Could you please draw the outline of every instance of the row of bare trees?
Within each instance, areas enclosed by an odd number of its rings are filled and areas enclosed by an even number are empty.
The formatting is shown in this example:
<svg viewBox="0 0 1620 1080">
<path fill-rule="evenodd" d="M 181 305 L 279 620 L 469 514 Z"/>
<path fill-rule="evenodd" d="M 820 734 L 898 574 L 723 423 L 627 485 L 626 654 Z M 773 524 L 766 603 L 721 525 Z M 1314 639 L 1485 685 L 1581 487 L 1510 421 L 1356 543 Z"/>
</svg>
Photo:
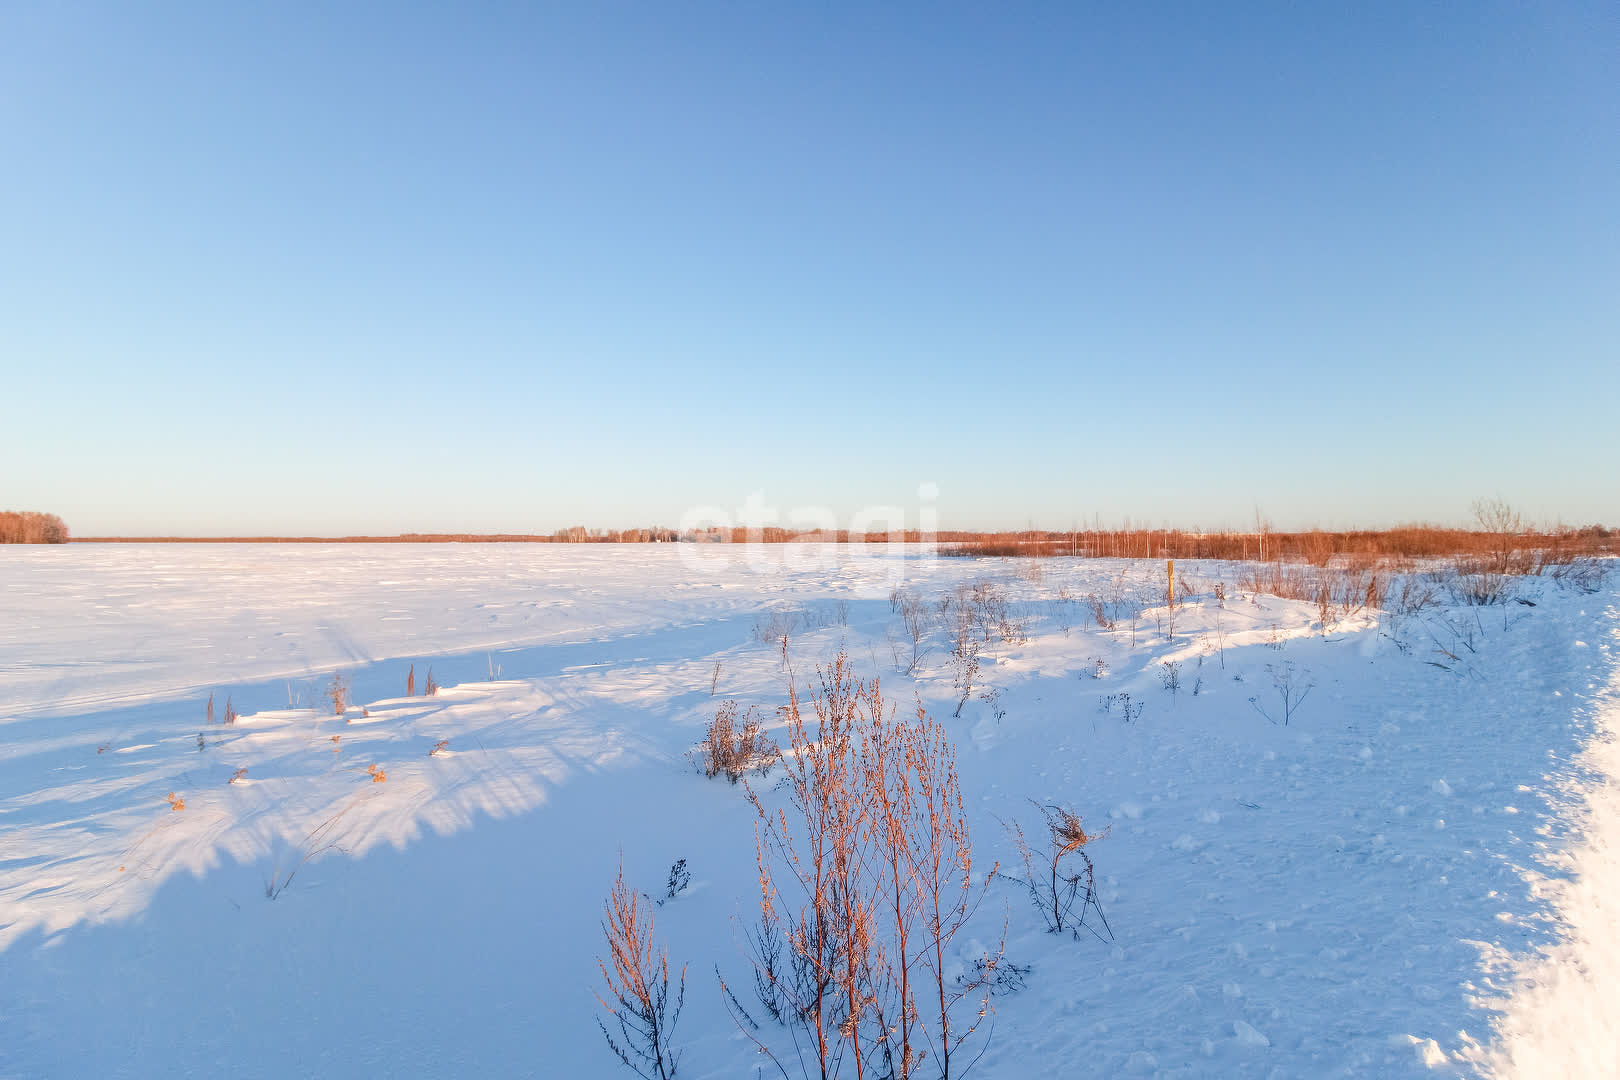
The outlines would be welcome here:
<svg viewBox="0 0 1620 1080">
<path fill-rule="evenodd" d="M 69 539 L 69 530 L 61 518 L 53 514 L 29 512 L 0 511 L 0 544 L 58 544 L 67 543 Z"/>
</svg>

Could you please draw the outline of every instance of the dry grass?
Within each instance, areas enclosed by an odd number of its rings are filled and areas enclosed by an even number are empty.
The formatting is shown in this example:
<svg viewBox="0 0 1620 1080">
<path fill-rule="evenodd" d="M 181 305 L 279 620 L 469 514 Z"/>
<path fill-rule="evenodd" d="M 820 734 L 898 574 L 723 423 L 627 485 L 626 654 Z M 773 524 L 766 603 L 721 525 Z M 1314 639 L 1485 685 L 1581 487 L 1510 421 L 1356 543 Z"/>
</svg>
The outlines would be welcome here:
<svg viewBox="0 0 1620 1080">
<path fill-rule="evenodd" d="M 750 772 L 758 772 L 765 776 L 781 758 L 780 749 L 764 732 L 755 707 L 750 706 L 739 721 L 737 701 L 727 700 L 722 702 L 707 729 L 704 741 L 692 752 L 705 776 L 713 778 L 722 774 L 733 784 Z"/>
<path fill-rule="evenodd" d="M 1102 929 L 1112 935 L 1097 899 L 1094 877 L 1095 868 L 1086 848 L 1109 833 L 1086 833 L 1080 815 L 1066 807 L 1032 802 L 1040 814 L 1047 841 L 1045 848 L 1033 848 L 1021 826 L 1015 822 L 1007 827 L 1024 867 L 1025 877 L 1017 880 L 1025 886 L 1051 933 L 1076 935 L 1085 922 L 1088 911 L 1095 910 Z"/>
<path fill-rule="evenodd" d="M 792 684 L 784 711 L 791 747 L 784 760 L 788 809 L 769 810 L 754 792 L 749 793 L 763 821 L 757 838 L 761 896 L 761 929 L 750 937 L 757 971 L 756 986 L 768 1013 L 793 1027 L 806 1075 L 846 1075 L 849 1062 L 890 1078 L 961 1075 L 961 1050 L 988 1012 L 988 987 L 982 980 L 955 978 L 957 936 L 974 914 L 991 878 L 976 874 L 952 745 L 944 729 L 919 705 L 914 716 L 898 716 L 876 681 L 858 681 L 842 652 L 828 668 L 819 669 L 808 717 Z M 983 955 L 982 971 L 994 971 L 1001 958 L 1000 947 Z M 761 1052 L 776 1059 L 769 1047 L 754 1039 Z"/>
<path fill-rule="evenodd" d="M 334 673 L 325 690 L 325 695 L 331 703 L 334 716 L 343 716 L 347 704 L 349 689 L 347 681 L 341 673 Z"/>
<path fill-rule="evenodd" d="M 647 1080 L 674 1080 L 680 1055 L 671 1042 L 683 1006 L 686 970 L 682 967 L 671 1009 L 671 981 L 667 949 L 654 943 L 654 922 L 651 907 L 642 905 L 642 895 L 626 886 L 621 863 L 615 885 L 604 906 L 603 928 L 610 959 L 598 963 L 608 994 L 597 994 L 599 1003 L 614 1018 L 618 1032 L 617 1040 L 604 1022 L 597 1020 L 609 1047 L 622 1063 Z"/>
<path fill-rule="evenodd" d="M 1503 539 L 1535 561 L 1553 564 L 1575 557 L 1620 553 L 1620 531 L 1597 525 L 1536 530 L 1511 521 L 1512 511 L 1505 529 L 1499 519 L 1473 530 L 1418 524 L 1379 530 L 1272 532 L 1207 532 L 1172 529 L 1081 530 L 1072 532 L 1029 531 L 1014 533 L 939 533 L 942 554 L 960 556 L 1162 558 L 1238 561 L 1297 561 L 1320 567 L 1352 559 L 1427 559 L 1501 555 Z"/>
</svg>

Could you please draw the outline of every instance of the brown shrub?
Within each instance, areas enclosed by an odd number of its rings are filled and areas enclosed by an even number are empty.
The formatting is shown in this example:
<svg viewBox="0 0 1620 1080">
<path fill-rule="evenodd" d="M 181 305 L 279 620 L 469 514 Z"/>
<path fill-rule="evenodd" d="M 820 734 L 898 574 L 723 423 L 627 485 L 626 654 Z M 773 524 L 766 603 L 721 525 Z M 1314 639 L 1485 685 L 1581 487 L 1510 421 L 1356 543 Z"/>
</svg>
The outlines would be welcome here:
<svg viewBox="0 0 1620 1080">
<path fill-rule="evenodd" d="M 989 1010 L 987 983 L 955 978 L 952 941 L 971 918 L 993 875 L 977 876 L 952 747 L 946 733 L 919 704 L 914 717 L 899 718 L 877 683 L 857 680 L 841 652 L 810 694 L 813 727 L 792 684 L 784 710 L 792 750 L 784 758 L 788 810 L 767 810 L 758 794 L 749 794 L 762 819 L 757 839 L 761 894 L 761 931 L 751 938 L 762 1000 L 769 1012 L 796 1027 L 795 1046 L 803 1046 L 807 1074 L 837 1075 L 840 1062 L 872 1062 L 876 1074 L 904 1080 L 917 1074 L 926 1054 L 931 1075 L 952 1076 L 952 1063 Z M 992 973 L 1001 959 L 1000 949 L 985 955 L 979 971 Z M 966 998 L 975 998 L 976 1010 L 958 1008 Z M 790 973 L 779 963 L 782 950 L 788 954 Z"/>
<path fill-rule="evenodd" d="M 603 932 L 610 952 L 609 961 L 598 960 L 608 995 L 597 994 L 598 1001 L 617 1023 L 618 1039 L 599 1018 L 598 1023 L 611 1050 L 626 1066 L 648 1080 L 674 1080 L 680 1055 L 671 1042 L 683 1006 L 686 970 L 681 968 L 672 1009 L 670 997 L 670 973 L 667 949 L 653 943 L 654 924 L 651 906 L 642 906 L 640 894 L 626 886 L 621 863 L 615 885 L 604 906 Z"/>
<path fill-rule="evenodd" d="M 326 695 L 332 705 L 334 716 L 342 716 L 345 712 L 349 690 L 347 682 L 343 675 L 335 672 L 326 688 Z"/>
<path fill-rule="evenodd" d="M 724 774 L 731 783 L 737 783 L 745 774 L 756 771 L 766 775 L 781 758 L 780 749 L 764 732 L 755 707 L 751 705 L 738 723 L 738 703 L 729 699 L 721 703 L 714 718 L 707 727 L 705 740 L 693 751 L 705 776 L 711 778 Z"/>
<path fill-rule="evenodd" d="M 1095 910 L 1102 927 L 1112 936 L 1097 900 L 1094 877 L 1094 864 L 1084 848 L 1107 835 L 1107 830 L 1101 833 L 1086 833 L 1080 815 L 1065 807 L 1034 803 L 1041 816 L 1048 843 L 1044 848 L 1033 849 L 1020 825 L 1015 822 L 1007 827 L 1024 866 L 1025 876 L 1017 880 L 1025 886 L 1052 933 L 1070 932 L 1073 936 L 1084 926 L 1088 910 Z M 1073 912 L 1077 905 L 1080 909 L 1078 916 Z"/>
</svg>

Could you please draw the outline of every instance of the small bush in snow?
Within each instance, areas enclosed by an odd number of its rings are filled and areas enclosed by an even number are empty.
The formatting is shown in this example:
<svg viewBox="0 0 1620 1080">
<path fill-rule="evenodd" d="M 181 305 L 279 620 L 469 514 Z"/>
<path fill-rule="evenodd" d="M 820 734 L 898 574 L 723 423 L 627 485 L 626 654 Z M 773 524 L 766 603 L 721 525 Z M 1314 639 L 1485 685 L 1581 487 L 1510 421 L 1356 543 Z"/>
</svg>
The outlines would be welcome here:
<svg viewBox="0 0 1620 1080">
<path fill-rule="evenodd" d="M 1281 721 L 1285 727 L 1289 724 L 1292 717 L 1314 687 L 1314 683 L 1310 681 L 1309 672 L 1298 672 L 1293 661 L 1286 661 L 1280 666 L 1267 664 L 1266 670 L 1273 676 L 1273 686 L 1279 697 Z M 1250 697 L 1249 701 L 1252 707 L 1263 716 L 1274 723 L 1279 721 L 1261 705 L 1257 697 Z"/>
<path fill-rule="evenodd" d="M 736 783 L 747 773 L 756 771 L 765 776 L 780 758 L 780 749 L 763 732 L 763 725 L 751 705 L 739 723 L 737 717 L 737 702 L 728 699 L 719 706 L 715 718 L 708 726 L 705 739 L 693 752 L 705 776 L 712 778 L 724 774 L 730 783 Z"/>
<path fill-rule="evenodd" d="M 689 885 L 691 876 L 686 864 L 686 859 L 680 858 L 671 866 L 666 886 L 666 896 L 656 902 L 661 906 L 665 901 L 673 899 L 680 895 Z"/>
<path fill-rule="evenodd" d="M 1086 925 L 1087 912 L 1095 911 L 1099 924 L 1111 940 L 1112 934 L 1098 901 L 1094 878 L 1094 864 L 1085 848 L 1107 835 L 1107 830 L 1101 833 L 1086 833 L 1079 815 L 1062 806 L 1040 804 L 1031 801 L 1042 816 L 1042 828 L 1047 837 L 1047 846 L 1033 847 L 1022 828 L 1016 821 L 1007 827 L 1025 869 L 1023 878 L 1001 875 L 1024 886 L 1052 934 L 1067 932 L 1076 937 L 1082 926 L 1101 938 L 1096 928 Z"/>
<path fill-rule="evenodd" d="M 609 1047 L 621 1062 L 646 1080 L 673 1080 L 680 1055 L 673 1047 L 672 1036 L 684 1003 L 685 967 L 681 968 L 671 1009 L 668 952 L 653 943 L 654 922 L 651 910 L 641 906 L 639 895 L 626 885 L 621 865 L 613 891 L 604 905 L 603 929 L 610 955 L 608 961 L 598 960 L 608 994 L 597 994 L 598 1001 L 616 1021 L 618 1039 L 599 1017 L 598 1022 Z"/>
<path fill-rule="evenodd" d="M 347 681 L 341 673 L 334 673 L 326 688 L 325 695 L 331 703 L 334 716 L 342 716 L 345 710 L 349 691 Z"/>
<path fill-rule="evenodd" d="M 1026 978 L 1032 970 L 1029 965 L 1019 965 L 1001 957 L 981 958 L 975 960 L 971 972 L 959 975 L 957 981 L 959 986 L 986 986 L 992 994 L 1004 994 L 1015 993 L 1026 988 Z"/>
</svg>

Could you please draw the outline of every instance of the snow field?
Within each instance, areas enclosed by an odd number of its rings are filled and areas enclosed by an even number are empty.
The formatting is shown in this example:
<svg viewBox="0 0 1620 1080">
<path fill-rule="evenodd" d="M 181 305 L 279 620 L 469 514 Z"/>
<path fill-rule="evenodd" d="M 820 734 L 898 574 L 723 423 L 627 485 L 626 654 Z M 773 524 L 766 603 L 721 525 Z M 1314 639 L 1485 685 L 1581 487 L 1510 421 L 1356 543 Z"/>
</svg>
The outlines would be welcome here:
<svg viewBox="0 0 1620 1080">
<path fill-rule="evenodd" d="M 162 547 L 23 552 L 0 563 L 0 957 L 0 1075 L 351 1074 L 617 1076 L 595 1024 L 600 907 L 622 852 L 628 879 L 659 896 L 670 863 L 686 858 L 693 884 L 655 913 L 674 962 L 690 962 L 682 1076 L 750 1076 L 761 1061 L 721 1008 L 714 970 L 747 987 L 742 927 L 758 916 L 752 813 L 737 788 L 700 777 L 685 758 L 721 699 L 771 711 L 786 698 L 779 648 L 760 633 L 782 615 L 798 682 L 842 648 L 900 704 L 917 695 L 954 734 L 979 865 L 1014 860 L 1000 821 L 1032 821 L 1028 799 L 1066 804 L 1111 833 L 1092 849 L 1114 941 L 1048 936 L 1023 895 L 999 882 L 958 952 L 964 966 L 1007 925 L 1007 959 L 1031 969 L 1024 990 L 995 997 L 994 1031 L 976 1075 L 1401 1076 L 1443 1072 L 1594 1076 L 1615 1036 L 1598 993 L 1616 971 L 1613 872 L 1613 658 L 1614 600 L 1529 582 L 1536 608 L 1428 613 L 1348 616 L 1323 636 L 1312 604 L 1206 591 L 1180 609 L 1166 641 L 1160 562 L 865 559 L 690 564 L 675 550 L 506 546 Z M 932 625 L 915 678 L 896 672 L 895 584 L 929 603 L 977 580 L 999 589 L 1023 635 L 985 642 L 979 691 L 957 708 L 946 631 Z M 1098 629 L 1081 597 L 1140 597 L 1137 628 Z M 348 675 L 354 705 L 339 719 L 319 692 L 333 670 Z M 1276 684 L 1289 666 L 1308 693 L 1284 728 Z M 434 698 L 401 697 L 409 665 L 445 686 Z M 233 727 L 203 724 L 208 692 L 244 713 Z M 1207 586 L 1226 572 L 1220 565 L 1177 564 Z"/>
</svg>

